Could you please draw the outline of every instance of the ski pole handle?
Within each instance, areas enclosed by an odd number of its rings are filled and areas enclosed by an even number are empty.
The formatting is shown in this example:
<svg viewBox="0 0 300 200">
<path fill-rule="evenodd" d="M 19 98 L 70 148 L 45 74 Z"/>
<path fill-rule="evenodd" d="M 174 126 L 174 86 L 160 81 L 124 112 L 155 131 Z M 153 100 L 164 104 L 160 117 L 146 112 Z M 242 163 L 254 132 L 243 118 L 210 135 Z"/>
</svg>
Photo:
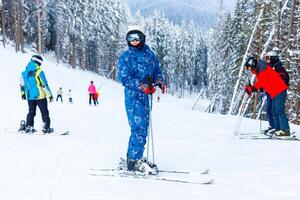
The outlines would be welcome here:
<svg viewBox="0 0 300 200">
<path fill-rule="evenodd" d="M 147 77 L 147 82 L 149 90 L 150 91 L 152 92 L 148 93 L 151 95 L 155 92 L 154 87 L 152 81 L 152 79 L 150 75 L 147 75 L 146 79 Z"/>
</svg>

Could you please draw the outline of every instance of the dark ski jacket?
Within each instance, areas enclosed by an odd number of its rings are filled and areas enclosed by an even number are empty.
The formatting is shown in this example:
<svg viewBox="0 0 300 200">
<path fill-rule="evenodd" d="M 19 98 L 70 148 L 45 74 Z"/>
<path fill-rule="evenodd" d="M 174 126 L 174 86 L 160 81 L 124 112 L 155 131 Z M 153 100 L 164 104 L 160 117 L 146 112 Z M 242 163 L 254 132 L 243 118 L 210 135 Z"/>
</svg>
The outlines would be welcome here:
<svg viewBox="0 0 300 200">
<path fill-rule="evenodd" d="M 288 74 L 284 67 L 283 67 L 281 62 L 279 61 L 274 64 L 270 63 L 272 64 L 270 64 L 273 69 L 279 74 L 282 79 L 286 84 L 287 85 L 289 85 L 289 81 L 290 79 Z"/>
</svg>

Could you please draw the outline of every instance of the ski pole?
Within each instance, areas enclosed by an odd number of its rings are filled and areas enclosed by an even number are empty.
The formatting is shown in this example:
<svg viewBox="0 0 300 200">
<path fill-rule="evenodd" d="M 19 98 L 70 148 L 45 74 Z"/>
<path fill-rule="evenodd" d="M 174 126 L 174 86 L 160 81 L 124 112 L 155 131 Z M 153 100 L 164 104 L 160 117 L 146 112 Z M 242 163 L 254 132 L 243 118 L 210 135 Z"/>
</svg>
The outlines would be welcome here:
<svg viewBox="0 0 300 200">
<path fill-rule="evenodd" d="M 153 98 L 153 94 L 151 93 L 153 89 L 152 81 L 150 76 L 147 76 L 147 78 L 148 86 L 150 90 L 150 94 L 148 94 L 149 106 L 149 119 L 148 134 L 147 153 L 147 161 L 149 158 L 150 138 L 151 136 L 152 153 L 152 163 L 155 163 L 154 146 L 153 134 L 152 119 L 152 110 Z"/>
<path fill-rule="evenodd" d="M 238 118 L 237 123 L 234 130 L 234 134 L 237 135 L 238 135 L 241 121 L 242 120 L 242 116 L 239 110 L 238 114 Z M 245 94 L 244 96 L 241 107 L 244 107 L 245 101 Z"/>
<path fill-rule="evenodd" d="M 261 116 L 262 110 L 263 109 L 266 102 L 267 97 L 266 94 L 265 94 L 262 100 L 261 107 L 259 110 L 257 118 L 258 119 L 260 120 L 260 131 L 262 134 L 262 120 Z"/>
<path fill-rule="evenodd" d="M 239 131 L 243 115 L 244 109 L 245 109 L 248 96 L 248 94 L 244 92 L 243 94 L 243 98 L 240 109 L 239 108 L 238 114 L 238 118 L 236 126 L 234 132 L 235 135 L 239 134 Z"/>
<path fill-rule="evenodd" d="M 240 108 L 238 116 L 239 114 L 239 116 L 236 128 L 235 129 L 234 134 L 237 135 L 239 134 L 240 127 L 241 125 L 242 119 L 245 114 L 247 110 L 249 105 L 250 105 L 250 102 L 253 96 L 253 92 L 251 95 L 251 96 L 246 93 L 244 93 L 243 101 L 242 102 L 242 106 Z"/>
<path fill-rule="evenodd" d="M 150 133 L 148 130 L 148 134 L 149 132 L 151 137 L 152 153 L 152 163 L 155 163 L 154 147 L 154 141 L 152 122 L 152 107 L 153 99 L 153 95 L 150 95 L 149 104 L 150 102 L 149 107 L 150 107 L 149 120 L 149 125 Z M 149 133 L 148 135 L 148 140 L 149 138 Z M 150 140 L 149 141 L 150 143 Z"/>
<path fill-rule="evenodd" d="M 113 66 L 112 70 L 104 77 L 107 79 L 108 79 L 111 74 L 112 74 L 116 67 L 117 66 Z M 103 80 L 97 89 L 98 90 L 102 87 L 105 81 L 106 80 Z"/>
</svg>

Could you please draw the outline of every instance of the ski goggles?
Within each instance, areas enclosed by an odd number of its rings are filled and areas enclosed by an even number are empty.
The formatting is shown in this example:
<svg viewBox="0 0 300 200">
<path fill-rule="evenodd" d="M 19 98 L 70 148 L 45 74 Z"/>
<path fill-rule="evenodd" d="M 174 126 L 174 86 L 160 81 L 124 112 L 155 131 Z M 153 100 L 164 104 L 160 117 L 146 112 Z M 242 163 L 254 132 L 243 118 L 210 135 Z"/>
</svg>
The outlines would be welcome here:
<svg viewBox="0 0 300 200">
<path fill-rule="evenodd" d="M 131 33 L 133 34 L 129 34 L 126 39 L 127 39 L 128 43 L 129 42 L 137 41 L 140 42 L 142 39 L 141 35 L 137 33 Z"/>
</svg>

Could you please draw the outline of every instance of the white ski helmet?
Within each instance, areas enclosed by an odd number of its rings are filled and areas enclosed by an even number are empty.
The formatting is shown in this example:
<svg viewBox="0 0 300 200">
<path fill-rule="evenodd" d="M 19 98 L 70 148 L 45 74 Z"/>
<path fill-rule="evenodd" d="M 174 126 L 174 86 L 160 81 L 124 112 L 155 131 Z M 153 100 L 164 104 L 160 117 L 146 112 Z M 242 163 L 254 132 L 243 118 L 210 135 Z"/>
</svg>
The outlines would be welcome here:
<svg viewBox="0 0 300 200">
<path fill-rule="evenodd" d="M 141 26 L 135 25 L 130 25 L 129 27 L 128 25 L 127 34 L 130 32 L 136 31 L 140 32 L 145 35 L 144 30 Z"/>
<path fill-rule="evenodd" d="M 267 61 L 267 59 L 271 61 L 268 61 L 271 63 L 269 64 L 274 64 L 279 62 L 280 61 L 279 58 L 278 53 L 275 51 L 271 51 L 267 53 L 265 57 L 266 59 Z"/>
<path fill-rule="evenodd" d="M 278 53 L 274 51 L 271 51 L 267 53 L 266 56 L 273 57 L 278 57 Z"/>
</svg>

